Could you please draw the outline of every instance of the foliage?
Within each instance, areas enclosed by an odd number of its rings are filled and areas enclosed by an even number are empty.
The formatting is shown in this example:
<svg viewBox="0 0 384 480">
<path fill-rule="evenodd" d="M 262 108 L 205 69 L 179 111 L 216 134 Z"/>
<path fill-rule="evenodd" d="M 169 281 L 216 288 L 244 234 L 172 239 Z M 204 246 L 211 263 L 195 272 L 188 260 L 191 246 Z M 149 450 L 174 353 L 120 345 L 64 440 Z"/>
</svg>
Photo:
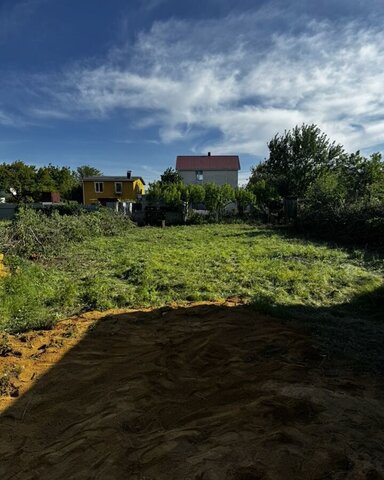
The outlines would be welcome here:
<svg viewBox="0 0 384 480">
<path fill-rule="evenodd" d="M 330 141 L 326 135 L 314 124 L 310 125 L 303 124 L 272 138 L 268 144 L 269 152 L 269 158 L 257 169 L 252 174 L 262 174 L 281 197 L 295 196 L 304 197 L 308 188 L 319 175 L 332 169 L 343 158 L 345 154 L 342 146 Z M 251 183 L 257 183 L 251 176 Z"/>
<path fill-rule="evenodd" d="M 11 194 L 14 202 L 26 202 L 34 200 L 32 196 L 36 189 L 36 167 L 27 165 L 20 161 L 16 161 L 11 164 L 4 163 L 0 165 L 0 189 Z"/>
<path fill-rule="evenodd" d="M 240 217 L 243 217 L 247 208 L 250 207 L 254 206 L 256 202 L 256 195 L 250 190 L 246 188 L 238 188 L 235 192 L 235 198 L 237 205 L 238 212 Z"/>
<path fill-rule="evenodd" d="M 290 195 L 299 197 L 302 206 L 298 214 L 297 225 L 302 232 L 307 232 L 317 236 L 352 243 L 383 247 L 382 234 L 382 213 L 384 209 L 384 163 L 380 153 L 374 153 L 368 159 L 358 152 L 347 155 L 342 146 L 331 142 L 315 125 L 302 125 L 280 136 L 276 135 L 268 144 L 270 154 L 268 159 L 253 168 L 247 188 L 256 195 L 258 205 L 267 207 L 273 210 L 274 205 L 281 204 L 282 199 Z"/>
<path fill-rule="evenodd" d="M 324 172 L 314 181 L 307 191 L 306 202 L 307 208 L 318 209 L 327 208 L 331 210 L 338 210 L 345 204 L 347 196 L 347 189 L 344 183 L 344 181 L 339 172 Z"/>
<path fill-rule="evenodd" d="M 168 167 L 161 176 L 160 182 L 164 184 L 174 183 L 178 183 L 182 182 L 182 179 L 178 172 L 171 167 Z"/>
<path fill-rule="evenodd" d="M 218 220 L 223 217 L 224 210 L 227 205 L 235 200 L 235 194 L 234 190 L 231 186 L 227 184 L 219 186 L 219 185 L 213 183 L 209 183 L 204 185 L 205 193 L 205 204 L 207 209 L 215 216 L 216 220 Z"/>
<path fill-rule="evenodd" d="M 278 192 L 275 184 L 268 174 L 265 167 L 265 162 L 251 168 L 251 174 L 246 188 L 250 191 L 255 195 L 256 201 L 259 206 L 268 206 L 272 203 L 281 200 L 281 197 Z"/>
<path fill-rule="evenodd" d="M 382 277 L 370 269 L 370 264 L 364 264 L 364 253 L 350 257 L 347 252 L 285 237 L 272 230 L 244 225 L 202 225 L 174 227 L 163 229 L 149 227 L 130 229 L 119 235 L 91 237 L 81 242 L 68 242 L 65 248 L 49 259 L 31 261 L 7 255 L 6 260 L 12 274 L 0 281 L 0 328 L 10 332 L 22 331 L 31 328 L 48 328 L 60 317 L 91 309 L 154 306 L 194 300 L 217 300 L 236 295 L 246 301 L 267 296 L 282 305 L 300 305 L 316 307 L 329 307 L 349 301 L 351 296 L 376 290 L 382 283 Z"/>
<path fill-rule="evenodd" d="M 47 166 L 39 168 L 36 173 L 36 183 L 34 199 L 39 200 L 40 193 L 47 192 L 58 191 L 63 199 L 71 199 L 74 191 L 79 187 L 79 183 L 74 172 L 68 167 L 58 167 L 51 164 Z"/>
<path fill-rule="evenodd" d="M 78 167 L 75 172 L 68 167 L 59 167 L 51 164 L 38 168 L 32 165 L 27 165 L 23 162 L 19 160 L 9 164 L 6 163 L 0 164 L 0 190 L 10 197 L 13 202 L 20 203 L 36 202 L 41 201 L 42 195 L 46 192 L 58 191 L 64 200 L 72 200 L 81 201 L 82 192 L 81 183 L 83 176 L 98 175 L 102 173 L 93 167 L 87 166 Z"/>
<path fill-rule="evenodd" d="M 343 162 L 340 162 L 336 169 L 339 174 L 339 181 L 340 187 L 346 191 L 346 200 L 349 202 L 375 202 L 384 200 L 384 164 L 380 153 L 374 153 L 369 158 L 363 157 L 359 151 L 343 159 Z"/>
<path fill-rule="evenodd" d="M 347 243 L 363 244 L 378 248 L 383 248 L 384 222 L 384 164 L 381 160 L 381 154 L 374 154 L 369 158 L 365 158 L 357 152 L 344 159 L 333 171 L 322 174 L 315 181 L 308 190 L 304 205 L 298 220 L 299 228 L 321 238 L 330 238 Z"/>
<path fill-rule="evenodd" d="M 102 175 L 102 172 L 96 168 L 88 165 L 85 165 L 77 167 L 76 172 L 76 176 L 79 181 L 82 181 L 85 177 L 100 176 Z"/>
<path fill-rule="evenodd" d="M 25 258 L 44 257 L 60 254 L 70 242 L 79 242 L 89 237 L 104 235 L 112 236 L 123 233 L 134 224 L 128 218 L 109 209 L 101 209 L 95 212 L 85 212 L 81 211 L 76 215 L 62 215 L 56 210 L 52 211 L 50 215 L 46 215 L 44 212 L 29 208 L 21 208 L 13 222 L 7 226 L 6 233 L 0 243 L 0 247 L 6 252 L 16 254 Z"/>
<path fill-rule="evenodd" d="M 360 245 L 383 249 L 384 227 L 384 205 L 372 205 L 361 203 L 344 204 L 338 208 L 333 201 L 327 204 L 312 204 L 304 206 L 297 223 L 298 229 L 303 232 L 307 232 L 316 237 L 326 239 L 330 239 L 344 243 Z"/>
</svg>

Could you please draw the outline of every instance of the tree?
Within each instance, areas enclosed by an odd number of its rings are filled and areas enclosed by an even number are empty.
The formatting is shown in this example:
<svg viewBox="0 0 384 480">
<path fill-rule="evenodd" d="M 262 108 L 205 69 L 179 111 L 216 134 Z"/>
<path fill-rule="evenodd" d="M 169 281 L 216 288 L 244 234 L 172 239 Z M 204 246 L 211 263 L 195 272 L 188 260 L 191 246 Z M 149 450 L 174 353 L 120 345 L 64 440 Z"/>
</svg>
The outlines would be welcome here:
<svg viewBox="0 0 384 480">
<path fill-rule="evenodd" d="M 346 204 L 347 192 L 341 173 L 337 171 L 332 171 L 330 172 L 325 172 L 318 177 L 312 184 L 307 191 L 307 208 L 314 210 L 312 211 L 324 210 L 328 210 L 335 212 Z"/>
<path fill-rule="evenodd" d="M 171 168 L 167 168 L 161 178 L 161 180 L 149 184 L 146 195 L 147 199 L 153 202 L 163 202 L 167 205 L 176 208 L 183 208 L 185 217 L 187 217 L 193 203 L 200 203 L 204 201 L 205 195 L 205 189 L 200 185 L 188 185 L 183 182 L 179 174 Z"/>
<path fill-rule="evenodd" d="M 251 168 L 251 175 L 248 183 L 246 188 L 253 193 L 258 204 L 264 207 L 267 207 L 273 203 L 274 203 L 281 198 L 277 190 L 277 188 L 273 180 L 268 174 L 265 170 L 265 162 Z"/>
<path fill-rule="evenodd" d="M 283 197 L 292 196 L 304 197 L 309 187 L 319 175 L 336 167 L 338 163 L 346 157 L 342 146 L 331 141 L 315 124 L 309 125 L 304 124 L 286 132 L 282 135 L 277 135 L 268 143 L 269 157 L 259 168 L 258 173 L 262 173 L 278 194 Z"/>
<path fill-rule="evenodd" d="M 241 217 L 244 216 L 246 208 L 255 204 L 256 202 L 256 197 L 254 193 L 250 190 L 246 188 L 238 188 L 235 192 L 235 200 L 236 198 L 238 212 Z"/>
<path fill-rule="evenodd" d="M 102 172 L 96 168 L 88 165 L 85 165 L 77 167 L 76 171 L 76 175 L 79 181 L 82 181 L 84 177 L 98 176 L 102 176 Z"/>
<path fill-rule="evenodd" d="M 33 201 L 33 196 L 37 190 L 36 175 L 36 167 L 27 165 L 23 162 L 19 160 L 9 164 L 4 163 L 0 165 L 0 189 L 12 195 L 12 199 L 17 203 L 24 202 L 29 202 Z"/>
<path fill-rule="evenodd" d="M 38 168 L 36 175 L 36 182 L 40 192 L 47 192 L 58 191 L 63 199 L 72 199 L 76 195 L 77 191 L 81 186 L 77 174 L 68 167 L 59 167 L 49 164 L 50 165 Z"/>
<path fill-rule="evenodd" d="M 230 203 L 235 200 L 235 191 L 230 185 L 226 184 L 220 186 L 216 184 L 212 183 L 208 183 L 204 185 L 205 193 L 205 203 L 208 210 L 215 216 L 216 220 L 219 220 L 222 216 L 224 212 L 225 207 Z"/>
<path fill-rule="evenodd" d="M 189 184 L 191 185 L 185 185 L 184 188 L 183 198 L 189 205 L 203 203 L 205 198 L 205 190 L 203 186 L 201 185 L 193 184 Z"/>
<path fill-rule="evenodd" d="M 182 182 L 182 179 L 178 172 L 171 167 L 168 167 L 161 176 L 161 180 L 159 180 L 163 183 L 177 183 Z"/>
<path fill-rule="evenodd" d="M 4 163 L 0 165 L 0 190 L 10 195 L 12 200 L 17 203 L 24 202 L 40 201 L 44 192 L 49 192 L 58 191 L 63 199 L 70 200 L 77 200 L 81 201 L 82 195 L 81 180 L 82 176 L 96 174 L 100 175 L 102 173 L 93 167 L 86 166 L 80 167 L 75 172 L 68 167 L 60 167 L 50 164 L 38 168 L 28 165 L 21 161 L 16 161 L 9 164 Z"/>
<path fill-rule="evenodd" d="M 362 156 L 358 150 L 356 153 L 351 154 L 347 157 L 339 164 L 338 169 L 343 179 L 344 188 L 346 189 L 349 202 L 363 201 L 367 202 L 376 201 L 380 201 L 384 199 L 384 164 L 380 153 L 374 153 L 368 158 Z"/>
</svg>

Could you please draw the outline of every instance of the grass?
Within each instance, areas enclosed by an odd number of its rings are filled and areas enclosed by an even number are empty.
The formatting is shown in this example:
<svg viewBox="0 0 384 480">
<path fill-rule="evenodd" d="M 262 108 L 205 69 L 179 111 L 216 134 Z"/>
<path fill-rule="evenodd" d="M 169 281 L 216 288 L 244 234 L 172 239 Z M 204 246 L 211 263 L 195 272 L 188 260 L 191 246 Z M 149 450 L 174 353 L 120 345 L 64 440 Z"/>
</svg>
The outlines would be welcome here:
<svg viewBox="0 0 384 480">
<path fill-rule="evenodd" d="M 131 307 L 159 306 L 173 302 L 182 303 L 190 301 L 218 300 L 236 296 L 259 305 L 273 305 L 285 308 L 298 306 L 314 309 L 333 308 L 338 305 L 346 305 L 354 299 L 373 294 L 383 285 L 382 270 L 383 260 L 376 258 L 374 263 L 366 261 L 361 250 L 353 252 L 286 237 L 273 230 L 245 225 L 203 225 L 174 227 L 160 229 L 151 227 L 127 229 L 126 233 L 113 237 L 102 236 L 76 243 L 68 243 L 68 247 L 59 256 L 35 262 L 15 257 L 6 258 L 13 274 L 0 281 L 0 329 L 10 332 L 19 332 L 32 328 L 49 328 L 58 318 L 86 310 Z"/>
</svg>

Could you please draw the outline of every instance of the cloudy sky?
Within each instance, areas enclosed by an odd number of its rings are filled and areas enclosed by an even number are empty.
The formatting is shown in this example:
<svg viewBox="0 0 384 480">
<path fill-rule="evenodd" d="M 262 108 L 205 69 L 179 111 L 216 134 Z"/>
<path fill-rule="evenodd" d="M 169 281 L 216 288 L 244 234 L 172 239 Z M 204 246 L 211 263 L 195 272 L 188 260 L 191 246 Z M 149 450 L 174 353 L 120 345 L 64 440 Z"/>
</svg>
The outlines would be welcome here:
<svg viewBox="0 0 384 480">
<path fill-rule="evenodd" d="M 85 164 L 95 165 L 106 174 L 122 174 L 128 169 L 152 182 L 166 167 L 174 165 L 177 154 L 240 154 L 242 167 L 241 180 L 246 180 L 250 167 L 267 156 L 267 142 L 274 135 L 301 123 L 316 123 L 333 139 L 343 144 L 348 151 L 360 150 L 366 153 L 384 150 L 384 0 L 34 0 L 0 0 L 0 163 L 21 159 L 31 164 L 40 165 L 50 163 L 74 167 Z"/>
</svg>

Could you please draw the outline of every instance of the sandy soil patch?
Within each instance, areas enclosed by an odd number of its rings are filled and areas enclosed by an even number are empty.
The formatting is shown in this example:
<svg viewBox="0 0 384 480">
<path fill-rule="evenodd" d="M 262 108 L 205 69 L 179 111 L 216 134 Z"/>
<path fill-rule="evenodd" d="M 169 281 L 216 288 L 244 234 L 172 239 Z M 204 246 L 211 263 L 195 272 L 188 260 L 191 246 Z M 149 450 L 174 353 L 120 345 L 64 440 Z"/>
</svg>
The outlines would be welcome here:
<svg viewBox="0 0 384 480">
<path fill-rule="evenodd" d="M 203 304 L 143 311 L 93 313 L 59 323 L 53 331 L 28 333 L 11 339 L 12 351 L 0 358 L 0 368 L 15 368 L 20 373 L 12 381 L 14 397 L 0 397 L 0 479 L 103 479 L 163 480 L 356 479 L 384 479 L 384 421 L 383 384 L 380 378 L 354 376 L 347 368 L 324 357 L 308 337 L 275 319 L 265 316 L 235 302 L 221 304 Z"/>
</svg>

